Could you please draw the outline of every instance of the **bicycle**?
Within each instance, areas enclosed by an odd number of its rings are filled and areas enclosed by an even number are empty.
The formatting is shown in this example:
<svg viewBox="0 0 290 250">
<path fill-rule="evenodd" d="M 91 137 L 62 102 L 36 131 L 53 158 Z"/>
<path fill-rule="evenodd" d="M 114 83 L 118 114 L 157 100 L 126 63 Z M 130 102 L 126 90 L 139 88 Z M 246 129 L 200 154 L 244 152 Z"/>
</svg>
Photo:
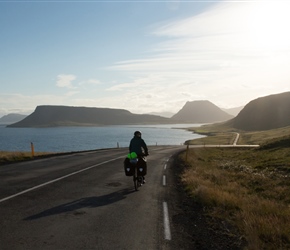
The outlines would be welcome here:
<svg viewBox="0 0 290 250">
<path fill-rule="evenodd" d="M 144 183 L 145 178 L 143 177 L 146 175 L 147 171 L 147 165 L 145 156 L 149 155 L 148 154 L 144 154 L 137 156 L 137 154 L 133 152 L 133 153 L 128 154 L 124 161 L 124 167 L 125 175 L 128 176 L 133 176 L 133 181 L 135 190 L 137 191 Z"/>
<path fill-rule="evenodd" d="M 140 165 L 142 161 L 146 163 L 146 162 L 145 158 L 141 159 L 140 158 L 142 157 L 138 157 L 138 158 L 131 160 L 130 161 L 131 167 L 132 165 L 134 169 L 133 180 L 135 191 L 137 191 L 143 184 L 144 178 L 145 173 L 146 175 L 146 166 L 142 166 Z M 142 174 L 144 175 L 141 175 Z"/>
</svg>

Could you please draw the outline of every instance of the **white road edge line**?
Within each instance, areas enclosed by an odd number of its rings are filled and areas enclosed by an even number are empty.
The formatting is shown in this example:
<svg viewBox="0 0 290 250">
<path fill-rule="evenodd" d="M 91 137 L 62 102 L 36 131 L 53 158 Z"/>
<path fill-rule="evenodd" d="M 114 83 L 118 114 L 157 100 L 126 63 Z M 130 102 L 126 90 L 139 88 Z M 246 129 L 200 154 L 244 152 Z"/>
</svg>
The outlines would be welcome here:
<svg viewBox="0 0 290 250">
<path fill-rule="evenodd" d="M 166 240 L 171 240 L 171 236 L 170 225 L 169 220 L 168 209 L 167 202 L 163 202 L 163 206 L 164 222 L 164 235 Z"/>
<path fill-rule="evenodd" d="M 29 192 L 44 186 L 48 185 L 66 178 L 77 174 L 88 170 L 106 163 L 111 162 L 120 158 L 122 158 L 125 156 L 121 156 L 110 160 L 99 163 L 86 168 L 66 175 L 50 181 L 44 183 L 33 187 L 20 192 L 10 196 L 4 198 L 0 200 L 0 203 L 13 198 Z"/>
</svg>

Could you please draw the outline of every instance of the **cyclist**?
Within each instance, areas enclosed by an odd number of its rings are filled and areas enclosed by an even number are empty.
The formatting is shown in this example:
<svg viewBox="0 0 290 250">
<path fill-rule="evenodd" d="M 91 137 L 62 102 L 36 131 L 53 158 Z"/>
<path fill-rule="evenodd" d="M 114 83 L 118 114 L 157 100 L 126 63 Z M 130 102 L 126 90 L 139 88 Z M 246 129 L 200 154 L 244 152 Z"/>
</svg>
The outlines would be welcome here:
<svg viewBox="0 0 290 250">
<path fill-rule="evenodd" d="M 134 137 L 132 138 L 130 142 L 129 149 L 130 153 L 135 152 L 138 156 L 142 156 L 143 154 L 148 155 L 148 150 L 147 146 L 145 142 L 141 137 L 142 135 L 141 131 L 135 131 L 134 133 Z"/>
<path fill-rule="evenodd" d="M 147 171 L 147 166 L 145 161 L 144 160 L 142 156 L 144 155 L 147 156 L 148 154 L 148 148 L 145 142 L 141 137 L 142 135 L 141 131 L 135 131 L 134 133 L 134 137 L 132 138 L 130 142 L 129 149 L 130 153 L 134 152 L 139 156 L 137 157 L 141 160 L 142 164 L 146 169 Z M 143 184 L 145 184 L 145 178 L 143 175 Z"/>
</svg>

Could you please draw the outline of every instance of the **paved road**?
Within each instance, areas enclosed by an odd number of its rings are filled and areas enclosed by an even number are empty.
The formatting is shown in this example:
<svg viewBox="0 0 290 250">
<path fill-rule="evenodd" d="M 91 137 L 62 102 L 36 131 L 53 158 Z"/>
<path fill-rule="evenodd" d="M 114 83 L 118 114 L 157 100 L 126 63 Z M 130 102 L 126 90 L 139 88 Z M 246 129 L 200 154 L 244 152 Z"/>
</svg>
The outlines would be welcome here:
<svg viewBox="0 0 290 250">
<path fill-rule="evenodd" d="M 171 166 L 171 155 L 180 150 L 185 150 L 184 146 L 163 147 L 159 146 L 150 148 L 150 155 L 148 159 L 148 169 L 147 182 L 138 192 L 134 191 L 132 177 L 125 177 L 123 170 L 123 161 L 128 149 L 102 150 L 55 157 L 2 166 L 0 168 L 0 250 L 35 249 L 71 249 L 173 249 L 172 243 L 175 239 L 171 236 L 170 223 L 170 212 L 167 205 L 170 199 L 167 189 L 167 176 L 168 170 Z"/>
</svg>

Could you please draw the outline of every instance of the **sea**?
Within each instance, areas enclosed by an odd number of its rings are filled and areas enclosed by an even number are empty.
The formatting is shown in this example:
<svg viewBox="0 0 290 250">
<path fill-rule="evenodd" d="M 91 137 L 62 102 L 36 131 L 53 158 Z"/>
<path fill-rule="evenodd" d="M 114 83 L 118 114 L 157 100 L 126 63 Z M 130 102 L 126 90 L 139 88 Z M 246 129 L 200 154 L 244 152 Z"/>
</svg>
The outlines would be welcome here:
<svg viewBox="0 0 290 250">
<path fill-rule="evenodd" d="M 191 131 L 188 131 L 187 128 L 200 126 L 203 124 L 167 124 L 165 125 L 132 125 L 93 127 L 61 127 L 39 128 L 9 128 L 3 125 L 0 125 L 0 151 L 30 152 L 33 144 L 34 152 L 71 152 L 110 148 L 124 147 L 128 147 L 131 139 L 136 130 L 140 130 L 142 133 L 142 137 L 148 146 L 157 145 L 183 145 L 185 141 L 204 137 L 203 135 L 196 134 Z"/>
</svg>

